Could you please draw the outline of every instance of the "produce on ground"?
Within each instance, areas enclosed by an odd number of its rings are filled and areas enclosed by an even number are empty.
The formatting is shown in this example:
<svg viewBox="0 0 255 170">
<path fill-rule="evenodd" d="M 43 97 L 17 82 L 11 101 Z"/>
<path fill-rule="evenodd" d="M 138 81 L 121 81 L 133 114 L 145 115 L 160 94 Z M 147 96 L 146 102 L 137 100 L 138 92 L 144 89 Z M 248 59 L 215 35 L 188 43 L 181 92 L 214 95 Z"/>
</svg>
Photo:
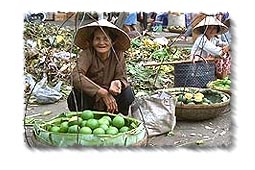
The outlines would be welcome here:
<svg viewBox="0 0 255 170">
<path fill-rule="evenodd" d="M 69 77 L 77 59 L 77 55 L 80 49 L 74 45 L 73 41 L 75 33 L 74 28 L 68 27 L 62 27 L 49 23 L 26 22 L 24 25 L 24 33 L 23 31 L 25 61 L 24 74 L 31 74 L 36 82 L 39 82 L 45 75 L 47 78 L 47 84 L 49 87 L 53 87 L 60 81 L 62 81 L 61 92 L 65 98 L 70 92 L 71 82 L 69 81 Z M 124 54 L 126 58 L 128 80 L 136 93 L 141 92 L 150 92 L 159 89 L 173 87 L 173 65 L 166 65 L 144 66 L 144 63 L 149 62 L 154 62 L 158 63 L 172 61 L 185 60 L 190 53 L 190 49 L 183 48 L 171 47 L 154 42 L 152 37 L 146 36 L 142 36 L 131 41 L 131 48 L 127 51 Z M 26 83 L 25 92 L 25 98 L 28 96 L 33 88 Z M 36 101 L 35 100 L 31 100 L 30 104 Z"/>
<path fill-rule="evenodd" d="M 213 91 L 209 89 L 195 90 L 194 89 L 194 88 L 189 89 L 187 87 L 185 91 L 174 92 L 173 94 L 175 95 L 177 103 L 177 105 L 185 104 L 186 105 L 197 105 L 201 104 L 206 105 L 211 104 L 220 103 L 224 102 L 227 98 L 224 94 Z"/>
<path fill-rule="evenodd" d="M 214 81 L 208 83 L 208 87 L 219 90 L 225 91 L 229 91 L 231 87 L 231 81 L 229 77 L 225 77 L 224 79 L 218 79 Z"/>
<path fill-rule="evenodd" d="M 97 112 L 89 110 L 86 110 L 82 112 L 72 112 L 63 114 L 55 119 L 45 123 L 42 127 L 45 130 L 54 133 L 64 133 L 87 134 L 100 135 L 104 134 L 109 135 L 116 135 L 120 133 L 124 133 L 130 131 L 138 126 L 137 122 L 126 119 L 126 118 L 119 114 L 118 115 L 114 115 L 108 116 L 110 115 L 97 114 Z"/>
</svg>

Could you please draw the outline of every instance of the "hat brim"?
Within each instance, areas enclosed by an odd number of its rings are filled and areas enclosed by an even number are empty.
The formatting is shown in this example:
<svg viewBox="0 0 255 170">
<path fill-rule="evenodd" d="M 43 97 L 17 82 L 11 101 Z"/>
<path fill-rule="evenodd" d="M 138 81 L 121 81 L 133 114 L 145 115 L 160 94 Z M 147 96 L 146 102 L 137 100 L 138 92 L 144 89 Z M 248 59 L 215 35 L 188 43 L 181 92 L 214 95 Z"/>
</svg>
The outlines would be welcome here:
<svg viewBox="0 0 255 170">
<path fill-rule="evenodd" d="M 104 29 L 105 28 L 107 28 L 116 35 L 116 38 L 114 42 L 114 47 L 118 48 L 117 49 L 125 51 L 126 50 L 129 48 L 130 48 L 130 39 L 128 35 L 122 30 L 116 26 L 104 19 L 98 21 L 96 21 L 82 27 L 78 30 L 75 36 L 74 43 L 79 47 L 82 49 L 86 49 L 91 45 L 89 44 L 91 36 L 94 32 L 96 28 L 101 27 Z"/>
<path fill-rule="evenodd" d="M 215 17 L 211 16 L 208 16 L 206 17 L 195 26 L 193 30 L 193 31 L 198 34 L 202 33 L 200 31 L 201 26 L 202 27 L 212 25 L 221 27 L 220 28 L 220 32 L 219 30 L 218 34 L 223 34 L 227 32 L 228 31 L 228 27 L 225 25 Z"/>
</svg>

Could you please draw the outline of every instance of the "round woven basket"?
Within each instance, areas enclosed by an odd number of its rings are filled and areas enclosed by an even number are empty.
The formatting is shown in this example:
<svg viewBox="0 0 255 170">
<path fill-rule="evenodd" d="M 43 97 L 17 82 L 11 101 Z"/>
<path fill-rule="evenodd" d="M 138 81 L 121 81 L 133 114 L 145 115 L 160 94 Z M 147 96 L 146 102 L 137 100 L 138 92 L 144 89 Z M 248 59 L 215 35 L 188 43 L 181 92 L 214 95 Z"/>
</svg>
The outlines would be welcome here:
<svg viewBox="0 0 255 170">
<path fill-rule="evenodd" d="M 182 88 L 175 88 L 167 89 L 167 91 L 174 95 L 189 91 L 190 89 L 194 90 L 198 90 L 200 92 L 207 91 L 205 90 L 210 91 L 213 93 L 220 94 L 224 99 L 222 102 L 218 103 L 206 104 L 208 105 L 202 104 L 191 104 L 193 105 L 186 104 L 180 103 L 182 104 L 176 104 L 175 113 L 177 120 L 184 120 L 197 121 L 209 119 L 214 118 L 230 110 L 230 95 L 224 92 L 216 90 L 205 88 L 200 88 L 186 87 L 185 90 L 182 86 Z"/>
<path fill-rule="evenodd" d="M 167 29 L 170 31 L 168 32 L 175 33 L 185 33 L 186 31 L 186 29 L 169 29 L 171 28 Z"/>
<path fill-rule="evenodd" d="M 105 134 L 99 135 L 75 133 L 59 133 L 47 131 L 45 128 L 45 125 L 55 123 L 61 121 L 65 117 L 65 113 L 64 113 L 48 120 L 43 121 L 39 120 L 34 123 L 33 129 L 36 139 L 44 144 L 51 146 L 60 147 L 81 146 L 92 147 L 96 146 L 105 147 L 119 146 L 117 147 L 140 146 L 145 146 L 147 143 L 147 137 L 145 127 L 142 122 L 136 119 L 127 116 L 123 116 L 125 120 L 132 124 L 136 124 L 137 127 L 132 129 L 127 132 L 123 133 L 119 133 L 115 135 Z M 104 115 L 111 116 L 113 119 L 116 115 L 110 113 L 95 111 L 94 112 L 95 117 L 101 117 Z M 68 114 L 75 116 L 77 115 L 81 115 L 81 112 L 69 112 Z"/>
</svg>

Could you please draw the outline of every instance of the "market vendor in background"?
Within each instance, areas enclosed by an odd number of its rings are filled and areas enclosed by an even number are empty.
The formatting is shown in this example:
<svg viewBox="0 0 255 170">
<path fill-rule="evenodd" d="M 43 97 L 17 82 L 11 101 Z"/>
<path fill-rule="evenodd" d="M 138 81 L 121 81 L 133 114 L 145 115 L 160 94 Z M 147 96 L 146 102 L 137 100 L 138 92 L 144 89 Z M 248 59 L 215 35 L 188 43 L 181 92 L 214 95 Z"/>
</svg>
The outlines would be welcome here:
<svg viewBox="0 0 255 170">
<path fill-rule="evenodd" d="M 219 36 L 222 40 L 222 41 L 227 42 L 230 44 L 231 44 L 232 37 L 230 31 L 231 27 L 230 22 L 230 17 L 228 12 L 222 13 L 224 12 L 220 12 L 216 14 L 217 19 L 219 19 L 222 23 L 228 27 L 228 31 L 225 33 Z"/>
<path fill-rule="evenodd" d="M 214 58 L 215 59 L 216 73 L 217 78 L 223 78 L 229 75 L 230 73 L 231 58 L 229 53 L 230 51 L 230 47 L 228 43 L 223 41 L 219 38 L 216 36 L 227 32 L 229 28 L 225 25 L 214 16 L 207 16 L 195 26 L 193 31 L 198 34 L 199 34 L 194 43 L 191 52 L 192 60 L 194 61 L 202 58 L 206 59 L 210 58 Z"/>
<path fill-rule="evenodd" d="M 67 99 L 68 107 L 70 111 L 82 111 L 88 109 L 90 110 L 107 111 L 111 113 L 121 113 L 124 115 L 128 115 L 129 105 L 134 101 L 134 96 L 130 86 L 127 80 L 125 59 L 122 53 L 130 47 L 130 40 L 127 34 L 116 26 L 103 19 L 84 26 L 79 29 L 75 37 L 74 43 L 83 50 L 78 55 L 77 63 L 71 75 L 71 84 L 73 84 L 73 89 Z"/>
<path fill-rule="evenodd" d="M 123 30 L 127 33 L 130 38 L 134 38 L 140 36 L 140 34 L 138 30 L 137 29 L 137 12 L 131 12 L 131 14 L 130 12 L 124 21 L 123 26 Z"/>
</svg>

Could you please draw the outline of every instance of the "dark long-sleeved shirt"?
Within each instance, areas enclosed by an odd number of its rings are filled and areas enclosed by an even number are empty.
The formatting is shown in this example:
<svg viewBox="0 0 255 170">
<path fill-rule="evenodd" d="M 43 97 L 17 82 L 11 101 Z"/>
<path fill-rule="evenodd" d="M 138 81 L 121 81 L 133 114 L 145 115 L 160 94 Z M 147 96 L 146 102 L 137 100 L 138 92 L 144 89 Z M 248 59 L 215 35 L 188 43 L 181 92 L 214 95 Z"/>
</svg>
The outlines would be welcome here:
<svg viewBox="0 0 255 170">
<path fill-rule="evenodd" d="M 115 55 L 113 51 L 111 51 L 109 58 L 104 61 L 101 60 L 92 49 L 86 49 L 81 52 L 78 59 L 77 64 L 74 69 L 72 73 L 72 77 L 74 86 L 79 89 L 81 90 L 87 95 L 92 96 L 90 97 L 95 96 L 100 87 L 104 88 L 108 90 L 112 81 L 115 80 L 120 80 L 122 84 L 122 89 L 124 89 L 129 85 L 127 81 L 126 68 L 125 59 L 123 55 L 123 52 L 117 51 L 116 50 L 117 58 Z M 118 56 L 118 61 L 117 59 Z"/>
</svg>

